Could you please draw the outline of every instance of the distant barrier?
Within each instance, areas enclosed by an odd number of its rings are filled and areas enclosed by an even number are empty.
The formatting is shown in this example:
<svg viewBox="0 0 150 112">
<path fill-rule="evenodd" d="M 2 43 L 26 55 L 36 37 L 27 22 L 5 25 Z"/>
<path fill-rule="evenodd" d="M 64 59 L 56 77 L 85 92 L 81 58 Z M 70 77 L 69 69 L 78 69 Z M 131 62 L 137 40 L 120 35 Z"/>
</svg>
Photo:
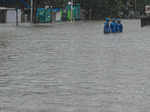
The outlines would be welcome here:
<svg viewBox="0 0 150 112">
<path fill-rule="evenodd" d="M 39 23 L 51 23 L 53 21 L 71 21 L 71 19 L 76 20 L 80 20 L 80 4 L 76 4 L 78 5 L 73 6 L 73 11 L 72 9 L 73 17 L 71 17 L 71 6 L 68 5 L 65 9 L 57 8 L 52 8 L 54 9 L 48 8 L 49 9 L 41 8 L 37 8 L 36 13 L 36 22 Z"/>
<path fill-rule="evenodd" d="M 65 21 L 80 20 L 80 4 L 76 4 L 77 5 L 74 5 L 72 9 L 70 5 L 69 5 L 64 8 L 39 8 L 33 9 L 33 16 L 32 14 L 33 18 L 32 19 L 34 23 L 51 23 L 52 21 L 56 22 L 54 21 Z M 12 8 L 0 7 L 0 23 L 16 23 L 17 26 L 20 23 L 26 23 L 31 22 L 31 8 L 22 8 L 20 9 L 16 8 Z"/>
</svg>

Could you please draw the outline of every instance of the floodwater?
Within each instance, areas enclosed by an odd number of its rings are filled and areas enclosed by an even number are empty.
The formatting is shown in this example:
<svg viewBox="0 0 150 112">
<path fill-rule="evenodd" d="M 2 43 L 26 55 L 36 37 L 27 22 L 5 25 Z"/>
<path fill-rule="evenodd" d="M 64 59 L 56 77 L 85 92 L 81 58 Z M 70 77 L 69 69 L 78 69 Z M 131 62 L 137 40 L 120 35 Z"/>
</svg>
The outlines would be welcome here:
<svg viewBox="0 0 150 112">
<path fill-rule="evenodd" d="M 103 22 L 77 22 L 72 24 L 68 23 L 60 23 L 49 25 L 39 25 L 35 26 L 25 25 L 21 25 L 15 28 L 15 25 L 5 24 L 0 24 L 0 112 L 149 112 L 150 110 L 150 32 L 150 27 L 140 28 L 140 20 L 124 20 L 125 29 L 124 33 L 103 35 Z"/>
</svg>

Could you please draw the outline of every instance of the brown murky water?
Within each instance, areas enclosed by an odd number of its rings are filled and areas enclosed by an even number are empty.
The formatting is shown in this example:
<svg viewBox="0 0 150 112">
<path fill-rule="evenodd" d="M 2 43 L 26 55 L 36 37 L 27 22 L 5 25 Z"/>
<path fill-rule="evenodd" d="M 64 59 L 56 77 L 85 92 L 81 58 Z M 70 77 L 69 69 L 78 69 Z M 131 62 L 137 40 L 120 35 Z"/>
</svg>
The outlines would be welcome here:
<svg viewBox="0 0 150 112">
<path fill-rule="evenodd" d="M 11 25 L 0 25 L 0 112 L 149 112 L 150 108 L 150 53 L 150 27 L 140 28 L 140 24 L 138 20 L 130 20 L 128 21 L 124 20 L 125 30 L 123 34 L 114 34 L 104 35 L 102 32 L 103 24 L 100 22 L 78 22 L 73 24 L 65 23 L 42 26 L 27 26 L 22 25 L 18 27 Z"/>
</svg>

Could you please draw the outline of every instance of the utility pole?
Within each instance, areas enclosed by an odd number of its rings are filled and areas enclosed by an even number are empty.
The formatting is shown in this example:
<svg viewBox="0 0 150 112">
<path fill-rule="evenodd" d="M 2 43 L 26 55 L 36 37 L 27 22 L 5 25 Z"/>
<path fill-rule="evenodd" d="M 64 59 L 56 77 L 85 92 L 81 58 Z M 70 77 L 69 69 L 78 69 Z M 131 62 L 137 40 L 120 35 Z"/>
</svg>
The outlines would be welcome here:
<svg viewBox="0 0 150 112">
<path fill-rule="evenodd" d="M 18 26 L 18 8 L 16 8 L 16 26 Z"/>
<path fill-rule="evenodd" d="M 73 21 L 73 0 L 72 0 L 68 2 L 68 5 L 72 6 L 71 7 L 71 24 Z"/>
<path fill-rule="evenodd" d="M 71 0 L 71 22 L 73 22 L 73 7 L 74 3 L 73 5 L 73 0 Z"/>
<path fill-rule="evenodd" d="M 30 17 L 30 21 L 32 24 L 33 20 L 33 0 L 30 0 L 30 12 L 31 10 Z"/>
<path fill-rule="evenodd" d="M 137 0 L 135 0 L 135 14 L 137 17 Z"/>
</svg>

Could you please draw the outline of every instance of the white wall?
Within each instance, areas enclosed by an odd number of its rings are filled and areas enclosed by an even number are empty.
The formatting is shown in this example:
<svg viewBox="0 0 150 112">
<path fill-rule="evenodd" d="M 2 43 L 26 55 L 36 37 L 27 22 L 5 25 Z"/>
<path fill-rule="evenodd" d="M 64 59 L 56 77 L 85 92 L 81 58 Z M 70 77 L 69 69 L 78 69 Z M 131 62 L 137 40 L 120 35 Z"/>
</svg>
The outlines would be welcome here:
<svg viewBox="0 0 150 112">
<path fill-rule="evenodd" d="M 15 23 L 16 21 L 16 10 L 9 10 L 7 11 L 6 22 L 9 23 Z M 18 22 L 21 22 L 21 10 L 18 10 Z"/>
</svg>

